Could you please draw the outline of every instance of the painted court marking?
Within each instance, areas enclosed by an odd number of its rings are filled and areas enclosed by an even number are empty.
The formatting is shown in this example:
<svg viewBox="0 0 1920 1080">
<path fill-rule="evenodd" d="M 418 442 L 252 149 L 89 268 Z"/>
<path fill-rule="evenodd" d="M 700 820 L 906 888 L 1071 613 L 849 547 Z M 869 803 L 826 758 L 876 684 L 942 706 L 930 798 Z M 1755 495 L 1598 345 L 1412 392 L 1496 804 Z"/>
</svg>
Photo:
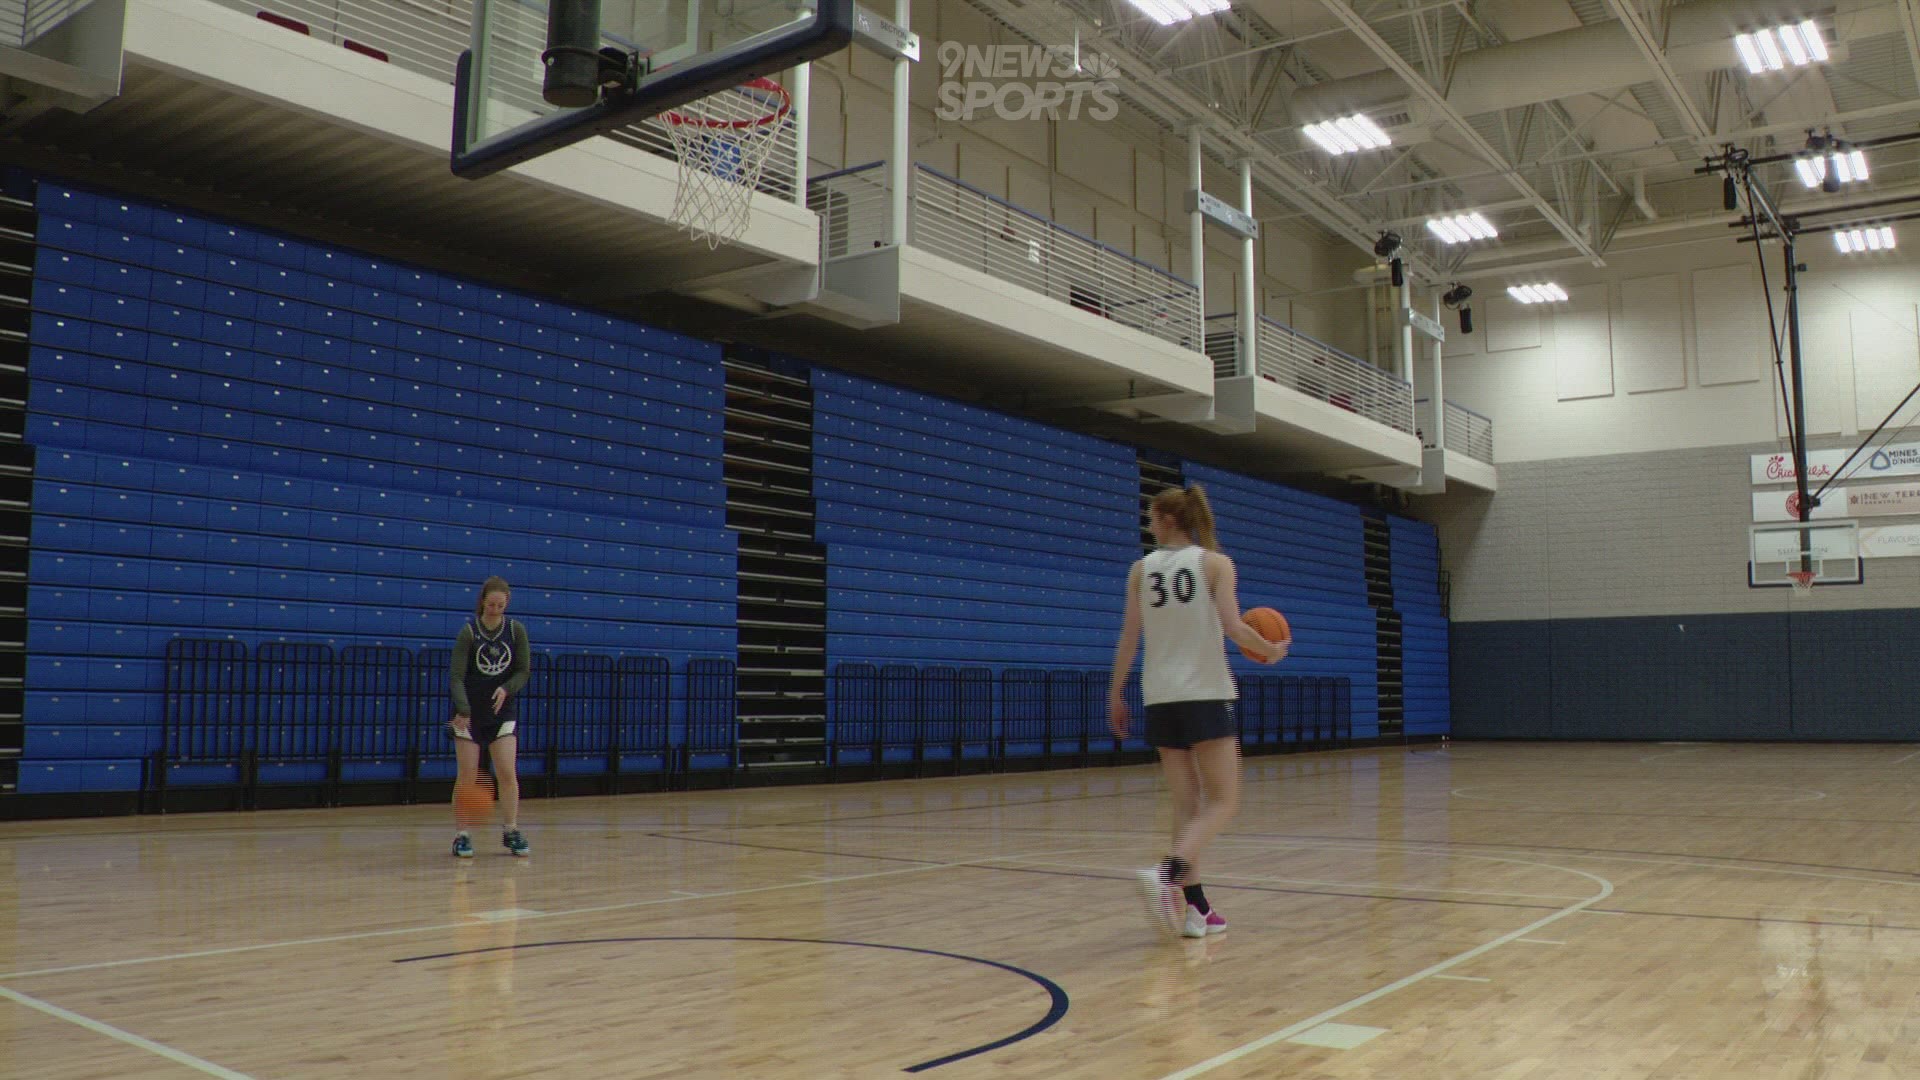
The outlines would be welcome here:
<svg viewBox="0 0 1920 1080">
<path fill-rule="evenodd" d="M 527 917 L 537 917 L 543 915 L 540 911 L 515 907 L 488 911 L 477 912 L 471 913 L 472 918 L 489 922 L 505 922 Z"/>
<path fill-rule="evenodd" d="M 253 1080 L 247 1075 L 224 1067 L 187 1053 L 8 988 L 0 987 L 0 997 L 128 1045 L 133 1046 L 220 1080 Z"/>
<path fill-rule="evenodd" d="M 1463 976 L 1448 974 L 1439 974 L 1434 976 L 1435 979 L 1457 981 L 1461 981 L 1479 983 L 1490 983 L 1492 980 L 1486 977 L 1479 977 Z"/>
<path fill-rule="evenodd" d="M 1314 1029 L 1347 1013 L 1449 970 L 1603 901 L 1614 893 L 1614 884 L 1607 879 L 1581 870 L 1548 863 L 1504 858 L 1498 861 L 1525 862 L 1578 875 L 1599 883 L 1601 890 L 1586 899 L 1548 915 L 1516 930 L 1274 1032 L 1184 1069 L 1166 1075 L 1162 1080 L 1187 1080 L 1233 1063 L 1269 1047 Z"/>
<path fill-rule="evenodd" d="M 1342 1050 L 1353 1049 L 1387 1032 L 1382 1028 L 1334 1023 L 1324 1023 L 1290 1038 L 1286 1041 L 1303 1045 Z"/>
<path fill-rule="evenodd" d="M 1557 946 L 1563 946 L 1568 943 L 1564 941 L 1541 939 L 1528 937 L 1515 939 L 1517 942 L 1531 944 Z"/>
<path fill-rule="evenodd" d="M 724 898 L 1003 862 L 1020 862 L 1099 849 L 1078 848 L 1013 855 L 982 855 L 959 861 L 923 865 L 821 879 L 793 881 L 785 883 L 700 894 L 691 894 L 547 912 L 521 917 L 526 920 L 559 918 L 659 906 L 695 899 Z M 24 978 L 262 951 L 451 930 L 473 925 L 470 920 L 458 922 L 321 936 L 317 937 L 39 969 L 0 973 L 0 982 Z"/>
</svg>

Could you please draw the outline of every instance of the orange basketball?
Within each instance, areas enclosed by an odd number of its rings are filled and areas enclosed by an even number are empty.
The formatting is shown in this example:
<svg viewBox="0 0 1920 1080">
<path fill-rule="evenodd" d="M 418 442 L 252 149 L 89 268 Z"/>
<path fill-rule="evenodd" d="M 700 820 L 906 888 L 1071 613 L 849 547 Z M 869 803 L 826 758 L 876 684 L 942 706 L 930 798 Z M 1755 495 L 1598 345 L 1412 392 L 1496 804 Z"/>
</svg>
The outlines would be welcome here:
<svg viewBox="0 0 1920 1080">
<path fill-rule="evenodd" d="M 1284 617 L 1274 609 L 1267 607 L 1257 607 L 1247 610 L 1243 615 L 1243 621 L 1265 639 L 1275 642 L 1286 642 L 1291 640 L 1290 628 Z M 1242 647 L 1242 652 L 1250 659 L 1256 659 Z"/>
<path fill-rule="evenodd" d="M 454 796 L 455 813 L 458 824 L 465 826 L 477 826 L 486 822 L 492 811 L 494 800 L 494 794 L 487 777 L 481 775 L 473 783 L 457 786 Z"/>
</svg>

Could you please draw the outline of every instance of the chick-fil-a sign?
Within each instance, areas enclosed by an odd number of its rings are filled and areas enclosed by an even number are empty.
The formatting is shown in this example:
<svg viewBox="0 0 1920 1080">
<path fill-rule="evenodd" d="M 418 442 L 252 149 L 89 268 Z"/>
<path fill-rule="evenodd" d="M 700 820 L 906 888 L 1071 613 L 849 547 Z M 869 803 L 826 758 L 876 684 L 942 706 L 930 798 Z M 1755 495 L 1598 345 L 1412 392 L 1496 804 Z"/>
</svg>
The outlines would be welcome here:
<svg viewBox="0 0 1920 1080">
<path fill-rule="evenodd" d="M 1920 475 L 1920 443 L 1902 443 L 1861 451 L 1846 468 L 1845 480 Z M 1790 483 L 1795 481 L 1794 461 L 1788 452 L 1751 455 L 1753 484 Z M 1807 454 L 1809 482 L 1824 483 L 1846 462 L 1851 450 L 1815 450 Z"/>
</svg>

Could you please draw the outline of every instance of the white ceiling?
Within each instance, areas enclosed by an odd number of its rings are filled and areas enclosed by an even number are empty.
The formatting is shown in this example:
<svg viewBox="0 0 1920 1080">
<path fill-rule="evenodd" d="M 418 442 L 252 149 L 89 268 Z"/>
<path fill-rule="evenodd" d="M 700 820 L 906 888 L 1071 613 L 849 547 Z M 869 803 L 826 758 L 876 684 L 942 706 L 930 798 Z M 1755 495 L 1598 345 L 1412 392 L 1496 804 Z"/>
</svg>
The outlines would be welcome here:
<svg viewBox="0 0 1920 1080">
<path fill-rule="evenodd" d="M 1228 12 L 1174 27 L 1156 27 L 1124 0 L 971 0 L 989 15 L 1042 44 L 1071 26 L 1084 28 L 1094 48 L 1122 61 L 1122 90 L 1140 110 L 1181 133 L 1196 120 L 1209 125 L 1211 154 L 1225 163 L 1252 155 L 1265 194 L 1284 206 L 1280 220 L 1305 221 L 1361 246 L 1389 226 L 1420 247 L 1417 257 L 1428 277 L 1555 256 L 1603 257 L 1651 227 L 1665 231 L 1688 219 L 1723 222 L 1718 179 L 1693 174 L 1705 156 L 1731 144 L 1763 157 L 1803 147 L 1810 126 L 1858 141 L 1920 131 L 1920 51 L 1911 0 L 1241 0 Z M 1748 77 L 1732 44 L 1735 32 L 1816 18 L 1832 52 L 1831 63 Z M 1380 151 L 1332 158 L 1299 134 L 1300 126 L 1358 106 L 1389 129 L 1396 145 Z M 1871 150 L 1872 183 L 1814 203 L 1889 197 L 1920 189 L 1920 142 Z M 1500 240 L 1469 251 L 1435 244 L 1422 224 L 1431 213 L 1483 210 L 1502 232 Z M 1789 203 L 1809 198 L 1784 162 L 1761 173 Z M 1628 19 L 1646 28 L 1646 47 L 1634 38 Z"/>
</svg>

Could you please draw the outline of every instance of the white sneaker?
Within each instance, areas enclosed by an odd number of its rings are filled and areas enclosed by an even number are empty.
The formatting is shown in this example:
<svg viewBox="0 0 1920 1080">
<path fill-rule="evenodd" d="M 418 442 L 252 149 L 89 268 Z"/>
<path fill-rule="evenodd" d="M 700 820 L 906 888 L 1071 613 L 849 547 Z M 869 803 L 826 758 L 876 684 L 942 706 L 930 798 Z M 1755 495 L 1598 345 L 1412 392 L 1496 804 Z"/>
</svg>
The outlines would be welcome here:
<svg viewBox="0 0 1920 1080">
<path fill-rule="evenodd" d="M 1159 931 L 1168 935 L 1173 935 L 1181 932 L 1182 916 L 1180 910 L 1181 897 L 1177 889 L 1165 880 L 1159 867 L 1139 869 L 1136 874 L 1137 884 L 1150 923 Z"/>
<path fill-rule="evenodd" d="M 1200 938 L 1225 932 L 1227 928 L 1226 920 L 1221 916 L 1216 908 L 1211 909 L 1206 913 L 1201 913 L 1197 907 L 1187 903 L 1181 933 L 1186 938 Z"/>
</svg>

